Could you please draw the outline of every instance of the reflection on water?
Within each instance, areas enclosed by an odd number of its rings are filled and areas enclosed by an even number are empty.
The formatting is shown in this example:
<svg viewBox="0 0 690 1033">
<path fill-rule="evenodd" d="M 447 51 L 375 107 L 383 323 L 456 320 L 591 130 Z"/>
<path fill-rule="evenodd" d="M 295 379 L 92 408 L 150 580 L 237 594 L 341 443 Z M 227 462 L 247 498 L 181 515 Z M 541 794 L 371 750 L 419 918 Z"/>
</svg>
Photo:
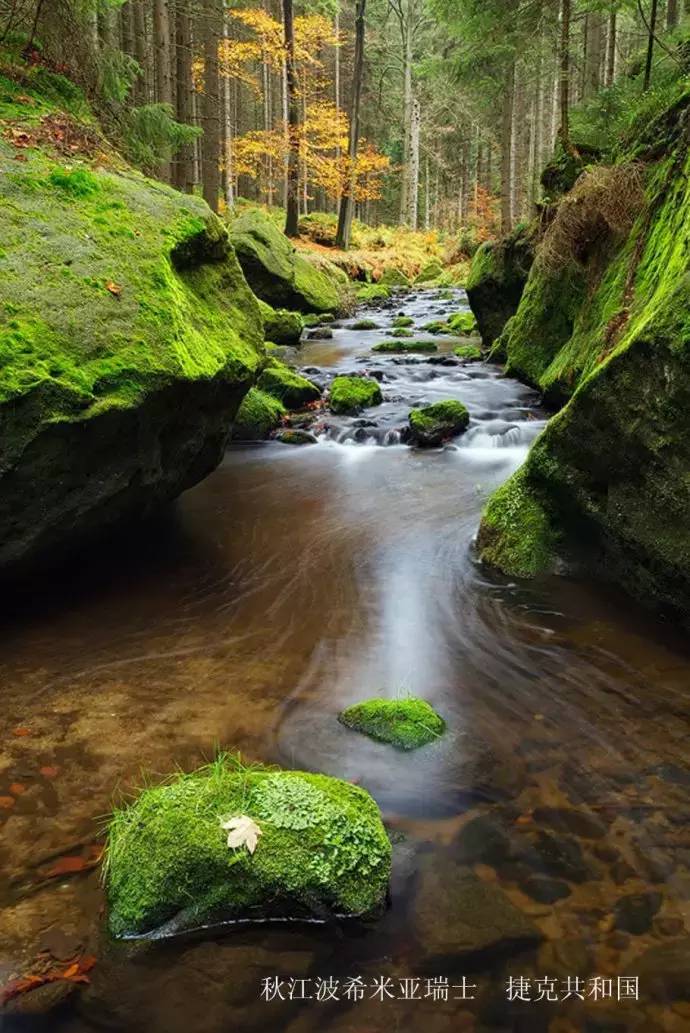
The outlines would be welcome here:
<svg viewBox="0 0 690 1033">
<path fill-rule="evenodd" d="M 230 1030 L 361 1031 L 430 1027 L 434 1030 L 687 1030 L 690 1026 L 690 768 L 687 760 L 689 657 L 672 633 L 611 591 L 558 578 L 523 586 L 492 576 L 476 564 L 472 545 L 484 499 L 519 465 L 544 422 L 533 393 L 486 365 L 445 364 L 450 343 L 429 359 L 370 355 L 382 333 L 340 329 L 331 341 L 305 344 L 299 360 L 327 381 L 336 373 L 368 368 L 380 376 L 385 402 L 361 418 L 322 418 L 318 445 L 297 449 L 275 443 L 232 448 L 218 472 L 179 501 L 173 518 L 130 539 L 52 596 L 35 597 L 33 611 L 7 623 L 1 650 L 6 733 L 2 738 L 0 797 L 15 801 L 0 812 L 3 821 L 0 962 L 3 977 L 30 969 L 40 948 L 53 945 L 56 931 L 99 956 L 90 984 L 47 1020 L 49 1030 L 218 1031 Z M 315 769 L 356 780 L 376 796 L 396 844 L 391 909 L 373 928 L 266 927 L 136 950 L 106 944 L 99 936 L 100 893 L 95 874 L 41 881 L 48 859 L 91 843 L 116 790 L 139 784 L 142 772 L 194 766 L 220 746 L 239 748 L 250 758 Z M 438 743 L 406 756 L 346 730 L 335 720 L 339 709 L 359 698 L 408 692 L 427 697 L 448 721 L 449 733 Z M 421 1000 L 260 1000 L 262 978 L 356 977 L 421 978 Z M 460 398 L 471 411 L 469 432 L 446 448 L 423 453 L 397 443 L 410 407 L 448 397 Z M 613 999 L 536 1002 L 536 978 L 613 979 Z M 397 304 L 420 324 L 459 304 L 414 293 Z M 471 974 L 476 1000 L 424 997 L 427 977 L 456 983 Z M 508 1002 L 504 986 L 510 975 L 532 979 L 532 1001 Z M 617 1001 L 617 978 L 639 974 L 641 1002 Z M 8 1015 L 3 1029 L 30 1028 Z M 377 315 L 383 327 L 398 309 Z"/>
</svg>

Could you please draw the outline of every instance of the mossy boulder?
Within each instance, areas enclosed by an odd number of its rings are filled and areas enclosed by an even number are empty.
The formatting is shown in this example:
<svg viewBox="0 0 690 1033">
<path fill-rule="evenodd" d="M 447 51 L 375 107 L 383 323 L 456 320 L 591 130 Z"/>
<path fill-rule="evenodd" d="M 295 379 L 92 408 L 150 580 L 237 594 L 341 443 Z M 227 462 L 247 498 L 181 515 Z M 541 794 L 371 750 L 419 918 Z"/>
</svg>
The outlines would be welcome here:
<svg viewBox="0 0 690 1033">
<path fill-rule="evenodd" d="M 446 726 L 445 721 L 437 714 L 427 701 L 413 697 L 402 699 L 391 699 L 375 698 L 350 706 L 337 715 L 340 722 L 349 728 L 367 735 L 373 739 L 391 744 L 403 750 L 412 750 L 437 740 L 444 733 Z"/>
<path fill-rule="evenodd" d="M 397 325 L 389 331 L 391 337 L 398 339 L 410 339 L 414 337 L 414 333 L 407 326 Z"/>
<path fill-rule="evenodd" d="M 450 334 L 450 326 L 446 320 L 432 320 L 423 325 L 421 328 L 424 332 L 436 335 L 441 334 Z"/>
<path fill-rule="evenodd" d="M 388 266 L 383 272 L 380 278 L 379 283 L 391 288 L 406 288 L 410 286 L 410 280 L 400 269 L 394 266 Z"/>
<path fill-rule="evenodd" d="M 469 336 L 478 332 L 478 327 L 476 319 L 474 315 L 471 311 L 461 311 L 452 316 L 448 321 L 449 330 L 456 334 Z"/>
<path fill-rule="evenodd" d="M 298 428 L 282 430 L 275 438 L 282 443 L 294 446 L 309 445 L 318 443 L 315 435 L 308 431 Z"/>
<path fill-rule="evenodd" d="M 411 317 L 403 314 L 395 317 L 393 321 L 393 326 L 396 328 L 408 328 L 414 325 L 414 319 Z"/>
<path fill-rule="evenodd" d="M 511 235 L 497 242 L 486 242 L 477 251 L 472 261 L 466 287 L 467 296 L 485 347 L 489 348 L 500 335 L 506 323 L 517 310 L 534 258 L 534 229 L 521 223 Z"/>
<path fill-rule="evenodd" d="M 435 341 L 395 339 L 393 340 L 384 340 L 373 347 L 372 351 L 378 353 L 433 353 L 439 349 Z"/>
<path fill-rule="evenodd" d="M 175 776 L 169 783 L 145 789 L 131 805 L 115 813 L 109 828 L 106 867 L 109 929 L 116 937 L 151 934 L 162 927 L 177 931 L 234 919 L 355 917 L 374 918 L 384 910 L 390 876 L 391 847 L 376 803 L 364 789 L 332 777 L 302 772 L 240 767 L 223 759 L 193 774 Z M 232 818 L 247 817 L 259 828 L 254 851 L 247 846 L 229 847 L 227 825 Z"/>
<path fill-rule="evenodd" d="M 414 285 L 420 285 L 429 284 L 433 281 L 436 281 L 443 278 L 444 271 L 443 267 L 438 260 L 432 260 L 425 264 L 417 275 L 414 280 Z"/>
<path fill-rule="evenodd" d="M 357 289 L 356 294 L 357 301 L 364 304 L 389 299 L 391 295 L 389 287 L 381 283 L 374 284 L 365 284 Z"/>
<path fill-rule="evenodd" d="M 383 399 L 381 389 L 376 379 L 364 376 L 350 376 L 342 375 L 335 378 L 331 384 L 329 405 L 332 411 L 337 414 L 357 413 L 362 409 L 380 404 Z"/>
<path fill-rule="evenodd" d="M 361 319 L 352 324 L 351 329 L 358 331 L 367 331 L 379 329 L 379 325 L 376 321 L 369 319 Z"/>
<path fill-rule="evenodd" d="M 646 205 L 627 239 L 610 240 L 608 252 L 599 249 L 580 262 L 580 276 L 569 284 L 564 270 L 537 260 L 528 290 L 514 321 L 521 325 L 528 312 L 534 347 L 529 376 L 546 389 L 557 383 L 566 403 L 537 439 L 522 470 L 490 501 L 479 533 L 481 556 L 509 574 L 536 574 L 553 569 L 559 558 L 614 580 L 646 605 L 669 612 L 690 626 L 690 438 L 687 431 L 690 408 L 690 285 L 686 259 L 690 246 L 690 160 L 683 139 L 675 152 L 647 169 Z M 558 338 L 555 351 L 543 352 L 540 345 L 553 323 L 551 314 L 536 304 L 536 297 L 554 296 L 559 289 L 573 328 Z"/>
<path fill-rule="evenodd" d="M 423 447 L 436 447 L 440 445 L 446 440 L 465 431 L 469 424 L 469 413 L 466 407 L 459 401 L 451 399 L 443 401 L 418 409 L 413 409 L 409 416 L 410 436 L 413 443 Z"/>
<path fill-rule="evenodd" d="M 307 312 L 326 312 L 339 311 L 341 304 L 341 280 L 334 267 L 329 271 L 328 264 L 320 263 L 318 268 L 305 254 L 299 252 L 269 217 L 258 209 L 250 209 L 238 217 L 231 225 L 230 238 L 247 280 L 257 296 L 272 306 Z"/>
<path fill-rule="evenodd" d="M 454 354 L 459 358 L 466 362 L 481 361 L 483 356 L 480 346 L 477 344 L 467 344 L 459 346 L 454 349 Z"/>
<path fill-rule="evenodd" d="M 243 399 L 235 418 L 232 429 L 232 439 L 239 441 L 259 441 L 265 439 L 283 423 L 287 414 L 287 410 L 280 400 L 269 394 L 256 388 L 252 388 Z"/>
<path fill-rule="evenodd" d="M 320 389 L 311 381 L 298 373 L 278 360 L 272 359 L 259 377 L 256 386 L 260 391 L 270 395 L 278 400 L 288 409 L 299 409 L 313 402 L 319 401 L 321 396 Z"/>
<path fill-rule="evenodd" d="M 21 164 L 10 138 L 0 139 L 0 526 L 0 566 L 59 553 L 120 521 L 151 512 L 210 473 L 220 463 L 236 411 L 263 360 L 261 318 L 221 223 L 201 200 L 145 178 L 119 160 L 92 166 L 86 157 L 56 158 L 38 146 L 23 148 Z M 55 109 L 53 102 L 20 103 L 13 129 L 32 135 Z M 26 95 L 28 87 L 3 80 L 3 96 Z"/>
<path fill-rule="evenodd" d="M 274 309 L 269 305 L 259 300 L 259 305 L 264 324 L 264 334 L 266 340 L 278 345 L 298 346 L 300 341 L 305 324 L 301 313 L 293 312 L 283 309 Z"/>
</svg>

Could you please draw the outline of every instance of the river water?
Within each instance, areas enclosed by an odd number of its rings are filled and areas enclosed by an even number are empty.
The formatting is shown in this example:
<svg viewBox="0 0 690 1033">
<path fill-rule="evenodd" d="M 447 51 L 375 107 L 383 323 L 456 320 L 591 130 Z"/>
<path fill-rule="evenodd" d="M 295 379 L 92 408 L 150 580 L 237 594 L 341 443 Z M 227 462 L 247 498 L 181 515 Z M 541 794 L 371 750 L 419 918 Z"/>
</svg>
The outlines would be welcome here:
<svg viewBox="0 0 690 1033">
<path fill-rule="evenodd" d="M 168 517 L 115 541 L 105 555 L 86 554 L 60 590 L 37 583 L 26 598 L 5 600 L 2 666 L 4 732 L 0 760 L 1 841 L 0 982 L 57 956 L 83 951 L 98 957 L 89 982 L 45 1020 L 6 1015 L 2 1030 L 261 1031 L 368 1033 L 381 1030 L 686 1030 L 690 1028 L 690 662 L 685 640 L 612 590 L 562 577 L 518 585 L 479 566 L 472 545 L 485 499 L 523 460 L 546 419 L 533 392 L 484 363 L 461 365 L 447 357 L 457 342 L 439 338 L 439 354 L 430 358 L 371 355 L 383 331 L 356 332 L 346 324 L 330 340 L 305 342 L 297 361 L 325 384 L 336 373 L 367 369 L 381 379 L 385 404 L 357 419 L 318 416 L 319 444 L 297 448 L 275 442 L 231 447 L 217 472 L 181 498 Z M 359 782 L 377 798 L 395 845 L 391 908 L 374 926 L 265 926 L 135 947 L 109 944 L 103 934 L 97 871 L 50 878 L 50 867 L 61 855 L 86 857 L 113 800 L 154 773 L 198 766 L 219 747 L 240 750 L 246 758 L 325 772 Z M 407 693 L 426 697 L 449 723 L 443 740 L 408 755 L 342 728 L 337 711 L 360 698 Z M 468 433 L 442 449 L 423 451 L 398 443 L 410 407 L 450 396 L 466 403 L 472 417 Z M 385 328 L 400 311 L 420 324 L 466 306 L 465 299 L 427 291 L 402 295 L 391 308 L 368 312 Z M 277 995 L 264 1001 L 261 981 L 276 979 Z M 344 986 L 354 976 L 366 987 L 360 998 Z M 638 974 L 638 1002 L 621 978 Z"/>
</svg>

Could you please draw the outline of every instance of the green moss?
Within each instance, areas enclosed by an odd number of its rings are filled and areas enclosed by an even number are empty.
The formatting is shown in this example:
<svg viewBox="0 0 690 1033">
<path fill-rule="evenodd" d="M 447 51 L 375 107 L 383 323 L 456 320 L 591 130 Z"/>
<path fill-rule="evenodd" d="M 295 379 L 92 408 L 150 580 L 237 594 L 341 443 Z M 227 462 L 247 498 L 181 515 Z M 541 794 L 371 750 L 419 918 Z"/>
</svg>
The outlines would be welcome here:
<svg viewBox="0 0 690 1033">
<path fill-rule="evenodd" d="M 414 337 L 414 334 L 411 330 L 404 326 L 396 326 L 391 330 L 389 332 L 391 337 L 398 339 L 409 339 Z"/>
<path fill-rule="evenodd" d="M 410 327 L 414 325 L 414 321 L 412 317 L 407 316 L 403 315 L 399 315 L 394 318 L 393 323 L 394 328 L 403 328 Z"/>
<path fill-rule="evenodd" d="M 448 322 L 444 320 L 433 320 L 420 327 L 424 332 L 434 334 L 450 334 L 450 328 Z"/>
<path fill-rule="evenodd" d="M 287 414 L 285 406 L 276 398 L 256 388 L 252 388 L 245 396 L 239 408 L 233 425 L 232 434 L 233 440 L 246 441 L 265 439 L 269 434 L 280 426 Z"/>
<path fill-rule="evenodd" d="M 511 235 L 497 242 L 486 242 L 478 249 L 473 258 L 466 287 L 469 302 L 485 347 L 490 348 L 500 335 L 507 322 L 516 313 L 534 257 L 534 226 L 519 225 Z"/>
<path fill-rule="evenodd" d="M 260 375 L 256 385 L 259 391 L 272 396 L 277 399 L 288 409 L 295 409 L 302 408 L 308 404 L 320 400 L 321 392 L 315 384 L 277 360 L 273 359 Z"/>
<path fill-rule="evenodd" d="M 426 701 L 413 697 L 401 699 L 372 699 L 350 706 L 340 713 L 338 718 L 341 723 L 376 740 L 389 743 L 403 750 L 412 750 L 437 740 L 444 733 L 446 726 L 445 722 Z"/>
<path fill-rule="evenodd" d="M 483 515 L 477 542 L 482 559 L 508 575 L 518 577 L 533 577 L 553 569 L 557 540 L 548 514 L 531 487 L 525 470 L 521 469 L 503 485 L 492 497 Z"/>
<path fill-rule="evenodd" d="M 409 278 L 399 269 L 394 266 L 388 266 L 383 272 L 379 282 L 387 287 L 400 288 L 405 288 L 410 286 Z"/>
<path fill-rule="evenodd" d="M 373 347 L 372 351 L 378 353 L 432 353 L 438 351 L 438 346 L 434 341 L 414 340 L 404 340 L 397 339 L 383 341 Z"/>
<path fill-rule="evenodd" d="M 346 917 L 375 915 L 384 907 L 390 873 L 391 847 L 375 803 L 365 790 L 334 778 L 301 772 L 272 770 L 260 767 L 244 768 L 228 758 L 224 758 L 190 775 L 177 775 L 166 784 L 145 789 L 131 805 L 116 812 L 110 824 L 106 858 L 106 877 L 110 931 L 117 936 L 144 934 L 175 918 L 179 929 L 232 918 L 341 915 Z M 241 814 L 252 818 L 262 831 L 253 855 L 244 847 L 229 849 L 222 821 Z"/>
<path fill-rule="evenodd" d="M 331 384 L 329 405 L 333 413 L 354 413 L 368 407 L 380 404 L 383 400 L 380 386 L 376 380 L 369 377 L 347 376 L 337 376 Z"/>
<path fill-rule="evenodd" d="M 414 280 L 414 284 L 419 285 L 425 284 L 427 285 L 443 277 L 444 269 L 437 260 L 433 260 L 424 265 Z"/>
<path fill-rule="evenodd" d="M 259 306 L 264 324 L 264 333 L 267 340 L 279 345 L 298 346 L 305 324 L 302 315 L 298 312 L 291 312 L 284 309 L 275 310 L 269 305 L 259 300 Z"/>
<path fill-rule="evenodd" d="M 456 400 L 450 399 L 419 409 L 412 409 L 409 415 L 409 421 L 412 439 L 415 444 L 426 447 L 436 447 L 449 438 L 465 431 L 469 424 L 469 412 L 463 404 Z"/>
<path fill-rule="evenodd" d="M 474 314 L 470 311 L 461 311 L 452 316 L 448 321 L 448 326 L 453 333 L 464 335 L 469 335 L 477 333 L 478 329 L 476 320 Z"/>
<path fill-rule="evenodd" d="M 245 275 L 255 294 L 269 305 L 308 312 L 330 312 L 340 310 L 343 300 L 342 282 L 340 273 L 332 264 L 314 259 L 300 253 L 277 227 L 270 217 L 258 209 L 249 209 L 231 224 L 230 237 Z"/>
<path fill-rule="evenodd" d="M 76 168 L 72 170 L 59 168 L 52 171 L 49 176 L 50 183 L 65 193 L 75 198 L 82 198 L 98 192 L 100 188 L 98 177 L 86 169 Z"/>
<path fill-rule="evenodd" d="M 383 284 L 379 283 L 377 284 L 364 284 L 357 288 L 356 295 L 357 301 L 364 304 L 380 300 L 387 300 L 391 295 L 389 288 Z"/>
<path fill-rule="evenodd" d="M 370 319 L 363 319 L 353 323 L 351 329 L 359 331 L 367 331 L 379 329 L 379 324 Z"/>
<path fill-rule="evenodd" d="M 482 360 L 483 356 L 480 346 L 476 344 L 468 344 L 459 346 L 454 349 L 454 354 L 464 361 L 478 361 Z"/>
</svg>

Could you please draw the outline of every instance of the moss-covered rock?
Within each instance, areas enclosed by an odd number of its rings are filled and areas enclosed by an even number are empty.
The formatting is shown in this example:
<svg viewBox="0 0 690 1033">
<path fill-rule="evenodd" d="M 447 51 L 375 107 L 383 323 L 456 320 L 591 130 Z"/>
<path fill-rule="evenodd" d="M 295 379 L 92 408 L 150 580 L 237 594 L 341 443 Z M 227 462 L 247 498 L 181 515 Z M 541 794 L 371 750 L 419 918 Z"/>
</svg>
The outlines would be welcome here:
<svg viewBox="0 0 690 1033">
<path fill-rule="evenodd" d="M 412 750 L 437 740 L 444 733 L 446 726 L 445 722 L 426 701 L 413 697 L 401 699 L 389 699 L 375 698 L 348 707 L 339 714 L 338 718 L 341 723 L 376 740 L 389 743 L 403 750 Z"/>
<path fill-rule="evenodd" d="M 394 288 L 406 288 L 410 286 L 409 278 L 398 268 L 394 266 L 387 266 L 384 270 L 379 281 L 383 285 Z"/>
<path fill-rule="evenodd" d="M 280 427 L 287 415 L 287 409 L 278 399 L 267 393 L 256 388 L 252 388 L 243 399 L 235 418 L 232 429 L 232 439 L 239 441 L 258 441 L 266 439 L 273 431 Z"/>
<path fill-rule="evenodd" d="M 278 345 L 298 346 L 305 324 L 301 313 L 293 312 L 283 309 L 274 309 L 269 305 L 259 300 L 259 305 L 264 324 L 264 332 L 266 340 Z"/>
<path fill-rule="evenodd" d="M 115 813 L 109 829 L 106 859 L 106 879 L 110 930 L 115 936 L 146 935 L 167 923 L 177 931 L 228 920 L 279 917 L 376 917 L 385 907 L 391 865 L 391 848 L 376 804 L 364 789 L 322 774 L 243 767 L 223 759 L 193 774 L 176 776 L 167 784 L 145 789 L 131 805 Z M 247 817 L 259 828 L 254 851 L 247 846 L 229 847 L 227 824 L 233 818 Z"/>
<path fill-rule="evenodd" d="M 690 439 L 687 434 L 690 405 L 690 280 L 686 269 L 690 241 L 690 161 L 683 140 L 674 152 L 649 169 L 646 206 L 626 241 L 611 241 L 608 252 L 598 249 L 580 263 L 579 277 L 568 289 L 563 269 L 539 262 L 514 323 L 521 325 L 528 315 L 534 354 L 529 359 L 526 333 L 521 333 L 526 361 L 532 361 L 531 378 L 548 389 L 555 382 L 573 394 L 534 444 L 523 469 L 489 504 L 478 539 L 483 556 L 509 574 L 532 574 L 553 568 L 556 552 L 573 562 L 584 562 L 619 583 L 644 603 L 673 611 L 690 624 Z M 541 344 L 553 324 L 547 310 L 538 306 L 531 292 L 543 297 L 559 292 L 572 323 L 545 354 Z"/>
<path fill-rule="evenodd" d="M 247 280 L 257 296 L 272 306 L 307 312 L 331 312 L 340 310 L 342 297 L 340 272 L 321 261 L 318 268 L 311 258 L 297 250 L 269 217 L 258 209 L 252 209 L 243 213 L 231 225 L 230 238 Z"/>
<path fill-rule="evenodd" d="M 403 314 L 395 317 L 393 321 L 393 326 L 396 328 L 408 328 L 414 325 L 414 321 L 412 317 Z"/>
<path fill-rule="evenodd" d="M 379 325 L 376 321 L 369 319 L 361 319 L 352 324 L 351 329 L 359 331 L 367 331 L 379 329 Z"/>
<path fill-rule="evenodd" d="M 272 359 L 262 372 L 256 385 L 259 390 L 277 399 L 288 409 L 298 409 L 319 400 L 321 396 L 320 389 L 311 381 L 296 372 L 278 360 Z"/>
<path fill-rule="evenodd" d="M 459 358 L 466 362 L 481 361 L 483 356 L 480 346 L 477 344 L 467 344 L 459 346 L 454 349 L 454 354 Z"/>
<path fill-rule="evenodd" d="M 364 304 L 382 300 L 386 300 L 390 298 L 391 292 L 387 286 L 381 283 L 371 284 L 364 284 L 356 290 L 356 297 L 358 302 Z"/>
<path fill-rule="evenodd" d="M 444 441 L 465 431 L 469 424 L 469 412 L 463 404 L 456 400 L 451 399 L 432 404 L 426 407 L 410 410 L 409 421 L 412 442 L 423 447 L 437 447 Z"/>
<path fill-rule="evenodd" d="M 417 275 L 414 280 L 414 284 L 419 285 L 429 284 L 433 281 L 443 279 L 444 270 L 439 261 L 434 259 L 425 264 Z"/>
<path fill-rule="evenodd" d="M 380 404 L 383 399 L 379 384 L 375 379 L 364 376 L 343 376 L 335 377 L 331 385 L 329 405 L 332 411 L 337 414 L 355 413 L 364 408 Z"/>
<path fill-rule="evenodd" d="M 449 334 L 451 331 L 448 322 L 445 320 L 436 319 L 428 322 L 421 327 L 424 332 L 436 335 L 443 334 Z"/>
<path fill-rule="evenodd" d="M 287 429 L 282 431 L 276 435 L 276 439 L 282 443 L 294 446 L 309 445 L 318 443 L 315 435 L 308 431 L 297 428 L 294 429 Z"/>
<path fill-rule="evenodd" d="M 202 201 L 147 179 L 115 159 L 106 167 L 75 156 L 58 160 L 39 146 L 23 148 L 21 164 L 9 138 L 0 139 L 0 496 L 0 564 L 5 565 L 51 553 L 124 519 L 151 511 L 207 475 L 221 460 L 232 420 L 263 359 L 261 322 L 257 304 L 245 281 L 222 225 Z M 55 103 L 21 103 L 12 129 L 40 136 L 42 119 L 51 115 Z M 3 80 L 3 97 L 26 94 L 27 87 Z"/>
<path fill-rule="evenodd" d="M 452 333 L 462 335 L 470 335 L 478 333 L 477 321 L 474 315 L 471 311 L 461 311 L 452 316 L 448 321 L 448 325 Z"/>
<path fill-rule="evenodd" d="M 413 331 L 404 326 L 394 326 L 394 328 L 389 331 L 391 337 L 398 339 L 410 339 L 414 337 Z"/>
<path fill-rule="evenodd" d="M 373 347 L 372 351 L 378 353 L 432 353 L 438 350 L 437 343 L 433 341 L 417 340 L 396 339 L 392 340 L 384 340 Z"/>
<path fill-rule="evenodd" d="M 521 224 L 511 235 L 497 242 L 487 242 L 478 249 L 473 259 L 466 286 L 467 296 L 485 347 L 491 347 L 502 331 L 507 321 L 517 310 L 534 258 L 534 232 L 532 228 Z"/>
</svg>

